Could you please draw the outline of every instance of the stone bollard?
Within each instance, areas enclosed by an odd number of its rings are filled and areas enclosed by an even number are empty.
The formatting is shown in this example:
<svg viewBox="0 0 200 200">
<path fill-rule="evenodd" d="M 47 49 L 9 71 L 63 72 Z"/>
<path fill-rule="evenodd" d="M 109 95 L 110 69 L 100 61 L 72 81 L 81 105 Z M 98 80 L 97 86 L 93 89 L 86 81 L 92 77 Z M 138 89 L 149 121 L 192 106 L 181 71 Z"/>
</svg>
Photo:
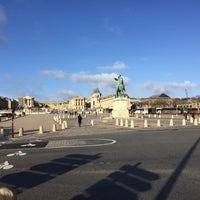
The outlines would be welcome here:
<svg viewBox="0 0 200 200">
<path fill-rule="evenodd" d="M 43 126 L 40 126 L 39 129 L 39 134 L 43 134 L 44 130 L 43 132 Z"/>
<path fill-rule="evenodd" d="M 154 118 L 157 118 L 157 116 L 158 115 L 154 114 Z"/>
<path fill-rule="evenodd" d="M 148 127 L 148 123 L 147 120 L 144 120 L 144 127 L 147 128 Z"/>
<path fill-rule="evenodd" d="M 24 130 L 25 129 L 21 128 L 19 130 L 19 135 L 20 137 L 24 135 Z"/>
<path fill-rule="evenodd" d="M 151 118 L 151 115 L 149 113 L 148 117 Z"/>
<path fill-rule="evenodd" d="M 173 119 L 170 119 L 170 126 L 174 126 Z"/>
<path fill-rule="evenodd" d="M 136 127 L 134 126 L 134 122 L 135 121 L 131 120 L 131 128 L 132 128 Z"/>
<path fill-rule="evenodd" d="M 119 121 L 120 120 L 116 119 L 116 126 L 119 126 Z"/>
<path fill-rule="evenodd" d="M 53 124 L 52 131 L 52 132 L 56 132 L 57 131 L 56 124 Z"/>
<path fill-rule="evenodd" d="M 126 118 L 125 123 L 125 127 L 128 127 L 128 120 Z"/>
<path fill-rule="evenodd" d="M 172 115 L 171 118 L 174 119 L 174 115 Z"/>
<path fill-rule="evenodd" d="M 194 121 L 193 117 L 190 117 L 190 123 L 194 123 Z"/>
<path fill-rule="evenodd" d="M 160 127 L 161 125 L 160 119 L 158 119 L 157 122 L 157 127 Z"/>
<path fill-rule="evenodd" d="M 1 137 L 2 136 L 4 136 L 4 130 L 3 126 L 0 130 Z"/>
<path fill-rule="evenodd" d="M 120 126 L 123 126 L 123 119 L 121 119 L 120 122 Z"/>
<path fill-rule="evenodd" d="M 194 125 L 197 126 L 198 124 L 198 122 L 196 118 L 194 120 Z"/>
<path fill-rule="evenodd" d="M 65 128 L 65 123 L 63 122 L 61 126 L 61 129 L 64 130 Z"/>
<path fill-rule="evenodd" d="M 95 121 L 91 120 L 91 125 L 94 126 L 94 122 Z"/>
<path fill-rule="evenodd" d="M 200 117 L 199 119 L 199 125 L 200 123 Z"/>
<path fill-rule="evenodd" d="M 67 121 L 63 121 L 63 122 L 65 126 L 65 128 L 69 128 L 68 127 Z"/>
<path fill-rule="evenodd" d="M 182 120 L 182 126 L 186 126 L 186 121 L 184 117 Z"/>
<path fill-rule="evenodd" d="M 62 125 L 62 119 L 59 119 L 59 125 Z"/>
</svg>

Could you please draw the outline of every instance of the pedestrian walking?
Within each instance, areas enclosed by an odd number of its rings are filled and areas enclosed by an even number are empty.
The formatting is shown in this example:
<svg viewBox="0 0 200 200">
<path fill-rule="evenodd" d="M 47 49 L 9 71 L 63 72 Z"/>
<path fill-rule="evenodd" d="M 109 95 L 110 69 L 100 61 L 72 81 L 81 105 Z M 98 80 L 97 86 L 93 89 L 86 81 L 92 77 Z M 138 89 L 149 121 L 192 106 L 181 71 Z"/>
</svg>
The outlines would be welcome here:
<svg viewBox="0 0 200 200">
<path fill-rule="evenodd" d="M 195 114 L 196 113 L 192 112 L 192 117 L 194 121 L 195 118 Z"/>
<path fill-rule="evenodd" d="M 79 127 L 81 127 L 82 119 L 82 117 L 80 113 L 78 116 L 78 121 Z"/>
</svg>

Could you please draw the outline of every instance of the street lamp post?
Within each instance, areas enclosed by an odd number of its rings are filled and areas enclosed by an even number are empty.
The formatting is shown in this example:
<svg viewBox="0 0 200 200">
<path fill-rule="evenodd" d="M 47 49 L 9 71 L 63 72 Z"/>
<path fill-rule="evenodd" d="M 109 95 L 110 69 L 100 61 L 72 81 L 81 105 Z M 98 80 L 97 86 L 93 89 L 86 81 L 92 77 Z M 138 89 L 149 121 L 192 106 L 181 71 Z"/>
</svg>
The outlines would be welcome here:
<svg viewBox="0 0 200 200">
<path fill-rule="evenodd" d="M 14 116 L 15 108 L 13 108 L 12 111 L 12 138 L 14 138 Z"/>
</svg>

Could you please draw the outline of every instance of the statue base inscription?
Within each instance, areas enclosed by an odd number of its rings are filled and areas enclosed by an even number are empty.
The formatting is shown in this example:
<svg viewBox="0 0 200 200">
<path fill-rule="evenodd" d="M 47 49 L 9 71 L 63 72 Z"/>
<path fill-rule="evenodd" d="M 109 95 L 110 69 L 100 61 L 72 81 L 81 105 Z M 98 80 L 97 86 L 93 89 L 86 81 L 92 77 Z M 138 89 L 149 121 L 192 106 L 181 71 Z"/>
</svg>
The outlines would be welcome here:
<svg viewBox="0 0 200 200">
<path fill-rule="evenodd" d="M 119 98 L 115 98 L 113 102 L 113 106 L 112 117 L 115 118 L 129 118 L 128 103 L 128 101 L 126 97 L 117 97 Z"/>
</svg>

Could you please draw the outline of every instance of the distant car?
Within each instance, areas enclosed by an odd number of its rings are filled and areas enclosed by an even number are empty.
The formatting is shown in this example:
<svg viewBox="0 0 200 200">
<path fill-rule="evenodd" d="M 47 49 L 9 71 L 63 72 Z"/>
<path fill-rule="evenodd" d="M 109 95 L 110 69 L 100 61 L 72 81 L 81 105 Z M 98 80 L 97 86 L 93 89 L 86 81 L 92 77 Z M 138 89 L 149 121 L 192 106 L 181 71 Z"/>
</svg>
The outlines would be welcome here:
<svg viewBox="0 0 200 200">
<path fill-rule="evenodd" d="M 135 109 L 137 110 L 133 113 L 138 114 L 139 114 L 143 113 L 144 109 Z"/>
<path fill-rule="evenodd" d="M 12 113 L 0 113 L 0 117 L 6 117 L 11 118 L 12 117 Z"/>
</svg>

